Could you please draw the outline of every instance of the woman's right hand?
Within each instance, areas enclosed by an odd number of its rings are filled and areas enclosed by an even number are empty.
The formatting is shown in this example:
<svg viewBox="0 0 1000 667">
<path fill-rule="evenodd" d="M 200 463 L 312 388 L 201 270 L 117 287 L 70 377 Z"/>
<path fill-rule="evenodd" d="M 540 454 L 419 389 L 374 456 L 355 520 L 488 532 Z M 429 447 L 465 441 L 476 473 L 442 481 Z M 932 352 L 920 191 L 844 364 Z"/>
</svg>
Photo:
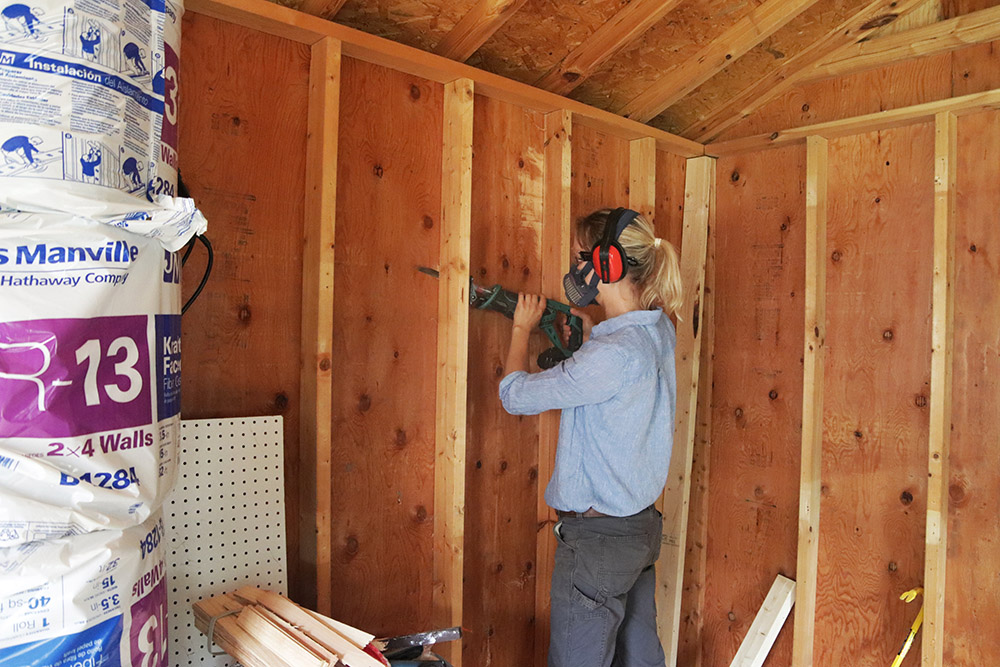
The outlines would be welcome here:
<svg viewBox="0 0 1000 667">
<path fill-rule="evenodd" d="M 582 329 L 582 342 L 586 342 L 589 340 L 594 323 L 592 316 L 586 311 L 576 308 L 570 308 L 571 313 L 581 319 Z M 568 345 L 571 334 L 571 329 L 567 320 L 563 320 L 563 342 Z"/>
</svg>

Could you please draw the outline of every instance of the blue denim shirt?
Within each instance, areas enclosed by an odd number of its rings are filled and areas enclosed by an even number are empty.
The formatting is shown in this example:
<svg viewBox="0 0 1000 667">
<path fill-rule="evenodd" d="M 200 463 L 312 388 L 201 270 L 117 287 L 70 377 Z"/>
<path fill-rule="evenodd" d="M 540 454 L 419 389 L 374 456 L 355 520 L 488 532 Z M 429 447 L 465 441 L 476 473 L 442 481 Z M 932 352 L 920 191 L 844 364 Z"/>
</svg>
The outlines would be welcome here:
<svg viewBox="0 0 1000 667">
<path fill-rule="evenodd" d="M 503 406 L 510 414 L 537 414 L 550 409 L 562 409 L 554 472 L 545 492 L 546 503 L 557 510 L 584 511 L 590 508 L 614 516 L 628 516 L 648 507 L 660 496 L 668 474 L 672 443 L 676 397 L 674 353 L 676 338 L 673 325 L 660 309 L 630 312 L 595 325 L 590 338 L 570 359 L 553 368 L 538 373 L 512 372 L 501 381 L 499 391 Z"/>
</svg>

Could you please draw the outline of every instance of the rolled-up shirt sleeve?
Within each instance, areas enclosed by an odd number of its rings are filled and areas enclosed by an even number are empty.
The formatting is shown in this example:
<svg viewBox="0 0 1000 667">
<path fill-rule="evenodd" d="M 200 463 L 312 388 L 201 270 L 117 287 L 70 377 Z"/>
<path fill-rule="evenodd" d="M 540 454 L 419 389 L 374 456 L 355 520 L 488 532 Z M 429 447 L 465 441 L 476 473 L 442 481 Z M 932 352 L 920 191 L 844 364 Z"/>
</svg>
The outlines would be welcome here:
<svg viewBox="0 0 1000 667">
<path fill-rule="evenodd" d="M 623 387 L 627 374 L 627 358 L 612 345 L 592 340 L 585 344 L 569 359 L 550 369 L 532 374 L 522 371 L 512 372 L 502 379 L 499 386 L 499 394 L 502 405 L 508 413 L 518 415 L 531 415 L 554 409 L 563 409 L 603 402 L 613 397 Z"/>
</svg>

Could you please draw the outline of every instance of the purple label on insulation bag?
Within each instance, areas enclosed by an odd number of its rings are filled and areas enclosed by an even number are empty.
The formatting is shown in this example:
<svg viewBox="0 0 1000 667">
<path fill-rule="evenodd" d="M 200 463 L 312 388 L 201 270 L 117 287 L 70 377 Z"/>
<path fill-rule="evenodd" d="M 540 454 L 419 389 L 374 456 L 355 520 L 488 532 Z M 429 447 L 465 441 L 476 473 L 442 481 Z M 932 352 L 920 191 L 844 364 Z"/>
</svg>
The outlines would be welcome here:
<svg viewBox="0 0 1000 667">
<path fill-rule="evenodd" d="M 159 583 L 145 596 L 132 605 L 131 612 L 130 642 L 132 661 L 134 667 L 168 667 L 166 634 L 167 602 L 165 579 L 161 578 Z M 161 577 L 163 568 L 161 563 L 160 570 Z M 141 581 L 135 585 L 140 586 Z"/>
<path fill-rule="evenodd" d="M 149 424 L 152 420 L 149 353 L 147 335 L 147 315 L 79 319 L 53 319 L 0 323 L 0 412 L 0 437 L 67 437 Z"/>
</svg>

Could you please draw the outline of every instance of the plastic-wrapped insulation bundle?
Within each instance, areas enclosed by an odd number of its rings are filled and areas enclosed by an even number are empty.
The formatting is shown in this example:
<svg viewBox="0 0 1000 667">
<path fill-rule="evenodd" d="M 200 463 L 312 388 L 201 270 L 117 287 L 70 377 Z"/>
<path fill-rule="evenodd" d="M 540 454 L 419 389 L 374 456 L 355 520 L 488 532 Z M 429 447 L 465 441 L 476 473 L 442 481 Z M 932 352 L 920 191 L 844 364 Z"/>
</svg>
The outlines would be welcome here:
<svg viewBox="0 0 1000 667">
<path fill-rule="evenodd" d="M 167 0 L 0 0 L 0 515 L 0 666 L 166 665 L 162 555 L 159 550 L 159 509 L 176 476 L 180 405 L 180 272 L 175 251 L 207 226 L 191 200 L 174 197 L 177 181 L 177 81 L 182 5 Z"/>
</svg>

